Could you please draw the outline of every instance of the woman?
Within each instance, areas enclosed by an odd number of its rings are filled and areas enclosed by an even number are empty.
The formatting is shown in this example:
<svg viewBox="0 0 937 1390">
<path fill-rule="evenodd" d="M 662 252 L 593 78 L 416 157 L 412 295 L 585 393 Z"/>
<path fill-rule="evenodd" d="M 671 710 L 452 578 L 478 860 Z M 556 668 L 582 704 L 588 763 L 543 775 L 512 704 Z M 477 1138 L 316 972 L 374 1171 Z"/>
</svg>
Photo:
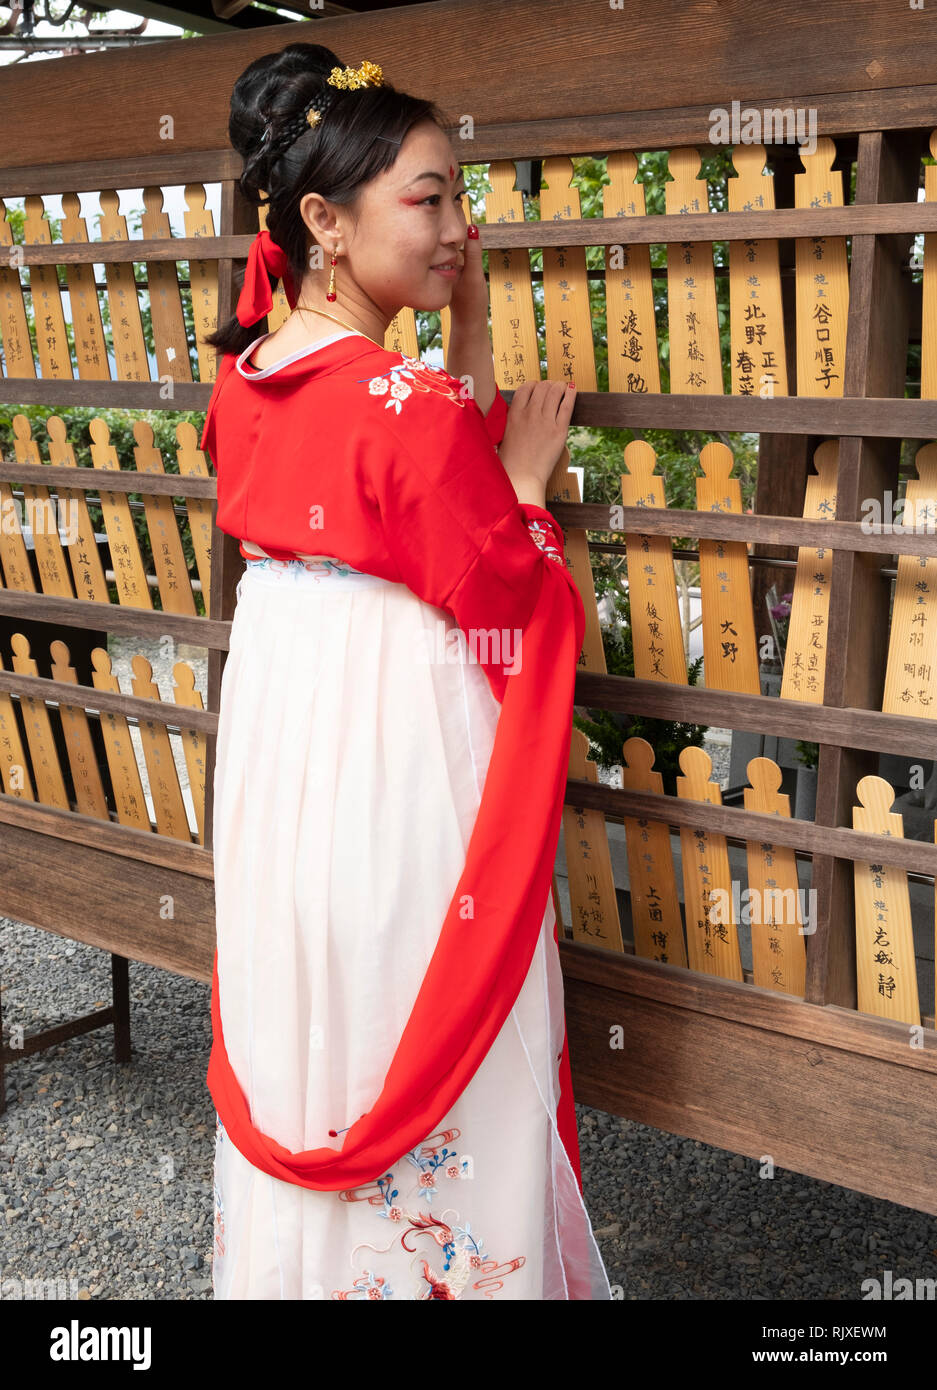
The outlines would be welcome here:
<svg viewBox="0 0 937 1390">
<path fill-rule="evenodd" d="M 300 43 L 251 63 L 234 87 L 229 134 L 245 161 L 241 187 L 254 202 L 269 193 L 267 227 L 252 246 L 236 316 L 207 340 L 223 351 L 202 440 L 218 470 L 218 526 L 239 539 L 246 560 L 222 682 L 213 821 L 217 933 L 208 1082 L 216 1108 L 214 1293 L 216 1298 L 609 1299 L 610 1289 L 582 1200 L 551 881 L 566 776 L 574 678 L 584 625 L 582 602 L 562 558 L 562 534 L 545 507 L 544 485 L 564 446 L 575 391 L 551 382 L 520 386 L 509 410 L 495 386 L 480 247 L 461 211 L 461 175 L 435 106 L 393 90 L 373 63 L 343 69 L 331 50 Z M 384 349 L 385 330 L 402 305 L 435 310 L 451 307 L 450 373 Z M 270 309 L 275 279 L 282 278 L 293 314 L 276 333 L 258 336 L 252 326 Z M 330 256 L 328 289 L 316 261 Z"/>
</svg>

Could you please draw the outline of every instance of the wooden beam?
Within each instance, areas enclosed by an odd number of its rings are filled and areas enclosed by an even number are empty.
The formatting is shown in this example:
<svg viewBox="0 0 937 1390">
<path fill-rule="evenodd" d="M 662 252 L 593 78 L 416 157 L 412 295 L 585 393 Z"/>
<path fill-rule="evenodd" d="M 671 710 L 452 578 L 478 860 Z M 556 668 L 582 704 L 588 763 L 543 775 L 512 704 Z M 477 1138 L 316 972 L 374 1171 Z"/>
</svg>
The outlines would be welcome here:
<svg viewBox="0 0 937 1390">
<path fill-rule="evenodd" d="M 535 122 L 554 120 L 566 153 L 579 150 L 578 121 L 583 120 L 582 150 L 593 150 L 604 139 L 593 118 L 611 116 L 610 131 L 629 114 L 643 125 L 642 149 L 653 130 L 655 146 L 708 140 L 710 110 L 736 99 L 743 105 L 811 108 L 824 112 L 837 98 L 852 97 L 849 126 L 864 130 L 882 115 L 873 108 L 876 93 L 887 94 L 889 119 L 909 123 L 900 95 L 932 84 L 937 10 L 928 6 L 899 17 L 875 0 L 830 0 L 823 6 L 686 7 L 682 0 L 624 0 L 621 10 L 583 0 L 479 0 L 442 0 L 438 3 L 332 18 L 270 26 L 263 30 L 131 48 L 107 57 L 106 100 L 88 101 L 88 60 L 83 55 L 3 70 L 4 138 L 21 166 L 109 156 L 148 157 L 170 145 L 176 155 L 226 146 L 230 93 L 236 79 L 252 60 L 298 41 L 324 43 L 349 63 L 376 61 L 394 86 L 436 100 L 455 122 L 467 112 L 479 127 L 503 125 L 516 158 L 528 155 L 518 137 L 536 143 Z M 667 110 L 697 107 L 696 123 L 686 132 L 668 128 Z M 62 121 L 61 111 L 80 112 L 80 120 Z M 491 156 L 475 145 L 479 160 Z"/>
<path fill-rule="evenodd" d="M 937 1215 L 937 1135 L 932 1121 L 937 1068 L 937 1050 L 909 1047 L 907 1026 L 831 1006 L 819 1006 L 781 994 L 563 940 L 559 944 L 575 1100 L 582 1103 L 765 1162 Z"/>
</svg>

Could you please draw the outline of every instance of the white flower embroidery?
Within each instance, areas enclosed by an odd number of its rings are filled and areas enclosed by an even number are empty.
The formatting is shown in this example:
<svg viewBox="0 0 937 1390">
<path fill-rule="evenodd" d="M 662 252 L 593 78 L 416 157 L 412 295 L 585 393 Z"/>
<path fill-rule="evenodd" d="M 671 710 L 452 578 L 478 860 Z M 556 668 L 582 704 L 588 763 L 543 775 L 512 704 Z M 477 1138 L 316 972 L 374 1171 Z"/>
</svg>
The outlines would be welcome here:
<svg viewBox="0 0 937 1390">
<path fill-rule="evenodd" d="M 531 520 L 527 522 L 529 532 L 533 540 L 551 560 L 564 564 L 564 560 L 562 554 L 555 543 L 557 537 L 553 530 L 542 525 L 539 520 Z"/>
<path fill-rule="evenodd" d="M 430 392 L 443 395 L 464 409 L 465 402 L 460 396 L 457 384 L 445 370 L 411 357 L 402 354 L 402 362 L 381 375 L 368 379 L 369 394 L 388 397 L 384 408 L 393 408 L 397 414 L 401 413 L 402 405 L 415 391 L 423 393 Z"/>
<path fill-rule="evenodd" d="M 407 370 L 405 364 L 414 361 L 405 357 L 401 368 L 391 369 L 389 373 L 390 379 L 389 387 L 390 397 L 386 403 L 385 408 L 393 408 L 399 416 L 402 408 L 402 402 L 412 394 L 412 387 L 402 380 L 402 376 L 413 376 L 412 370 Z M 382 394 L 388 390 L 388 383 L 384 381 Z M 417 366 L 423 365 L 417 362 Z"/>
</svg>

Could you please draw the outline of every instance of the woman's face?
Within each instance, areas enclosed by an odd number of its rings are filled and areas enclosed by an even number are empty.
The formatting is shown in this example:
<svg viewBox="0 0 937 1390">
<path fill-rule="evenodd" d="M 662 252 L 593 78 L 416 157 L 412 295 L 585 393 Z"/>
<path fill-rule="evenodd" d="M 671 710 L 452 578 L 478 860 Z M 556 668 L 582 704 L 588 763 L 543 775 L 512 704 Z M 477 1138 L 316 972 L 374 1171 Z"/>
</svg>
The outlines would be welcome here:
<svg viewBox="0 0 937 1390">
<path fill-rule="evenodd" d="M 467 222 L 464 210 L 464 178 L 445 133 L 431 120 L 410 127 L 394 164 L 365 186 L 354 210 L 330 203 L 317 194 L 306 194 L 300 206 L 305 222 L 325 252 L 325 269 L 314 271 L 304 284 L 302 299 L 341 312 L 342 307 L 384 330 L 402 306 L 431 312 L 448 305 L 462 264 Z M 329 255 L 336 245 L 339 253 L 335 269 L 336 302 L 330 306 L 324 301 L 330 270 Z M 456 267 L 456 276 L 440 274 L 434 267 L 449 262 Z"/>
</svg>

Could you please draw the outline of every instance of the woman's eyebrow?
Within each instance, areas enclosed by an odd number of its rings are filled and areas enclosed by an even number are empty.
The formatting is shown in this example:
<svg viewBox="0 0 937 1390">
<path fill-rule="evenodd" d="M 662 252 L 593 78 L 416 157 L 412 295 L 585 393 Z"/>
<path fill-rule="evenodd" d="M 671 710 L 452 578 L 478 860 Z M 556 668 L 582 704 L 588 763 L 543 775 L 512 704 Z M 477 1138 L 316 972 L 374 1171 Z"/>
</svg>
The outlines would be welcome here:
<svg viewBox="0 0 937 1390">
<path fill-rule="evenodd" d="M 448 183 L 448 179 L 443 175 L 435 171 L 426 171 L 415 177 L 406 187 L 409 187 L 423 179 L 430 178 L 435 180 L 444 185 Z M 459 174 L 455 181 L 456 185 L 460 180 L 464 180 L 464 170 L 460 169 Z"/>
</svg>

